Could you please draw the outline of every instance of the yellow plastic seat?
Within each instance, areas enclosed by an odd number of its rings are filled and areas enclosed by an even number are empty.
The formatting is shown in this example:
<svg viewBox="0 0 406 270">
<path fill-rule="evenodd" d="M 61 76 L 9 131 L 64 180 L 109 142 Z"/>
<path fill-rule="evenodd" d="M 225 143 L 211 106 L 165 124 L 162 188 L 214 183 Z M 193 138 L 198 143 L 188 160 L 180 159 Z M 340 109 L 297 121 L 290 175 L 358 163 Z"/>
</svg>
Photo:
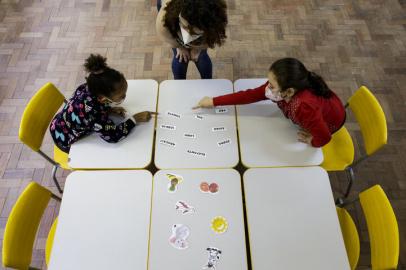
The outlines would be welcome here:
<svg viewBox="0 0 406 270">
<path fill-rule="evenodd" d="M 339 220 L 342 233 L 350 265 L 352 270 L 356 269 L 358 263 L 360 252 L 360 242 L 358 232 L 354 222 L 348 211 L 344 208 L 337 207 L 336 209 Z"/>
<path fill-rule="evenodd" d="M 381 186 L 376 185 L 371 188 L 360 193 L 359 198 L 366 219 L 371 247 L 371 257 L 372 269 L 397 269 L 399 254 L 399 231 L 397 221 L 391 204 Z"/>
<path fill-rule="evenodd" d="M 29 269 L 32 257 L 32 252 L 36 234 L 43 214 L 51 198 L 59 200 L 61 199 L 54 195 L 48 190 L 35 182 L 31 182 L 27 186 L 17 200 L 11 211 L 5 228 L 3 241 L 2 260 L 3 266 L 18 269 Z"/>
<path fill-rule="evenodd" d="M 343 125 L 343 127 L 333 134 L 331 139 L 329 143 L 322 148 L 324 159 L 323 163 L 321 165 L 325 170 L 330 171 L 340 171 L 344 170 L 353 163 L 354 157 L 354 147 L 352 139 L 347 129 Z"/>
<path fill-rule="evenodd" d="M 58 167 L 70 170 L 68 163 L 68 154 L 63 152 L 55 146 L 54 149 L 54 157 L 53 159 L 41 151 L 42 142 L 50 124 L 54 116 L 64 102 L 66 102 L 65 98 L 61 92 L 51 83 L 47 83 L 37 91 L 37 93 L 31 98 L 24 111 L 21 120 L 19 131 L 19 136 L 20 140 L 34 151 L 37 152 L 46 159 L 46 160 L 54 165 L 52 176 L 56 186 L 62 194 L 62 190 L 56 178 L 56 171 Z"/>
<path fill-rule="evenodd" d="M 350 135 L 344 126 L 334 134 L 330 142 L 322 148 L 324 160 L 321 166 L 328 171 L 340 171 L 347 170 L 349 182 L 344 195 L 344 199 L 349 195 L 354 179 L 354 173 L 353 168 L 368 157 L 373 154 L 387 143 L 387 127 L 386 118 L 382 108 L 376 98 L 365 86 L 361 86 L 349 99 L 346 106 L 350 108 L 356 119 L 360 127 L 362 133 L 366 155 L 360 157 L 354 162 L 354 146 Z"/>
<path fill-rule="evenodd" d="M 55 162 L 59 164 L 61 168 L 68 170 L 72 170 L 71 169 L 68 164 L 68 160 L 69 156 L 68 154 L 62 151 L 55 145 L 54 146 L 54 158 Z"/>
<path fill-rule="evenodd" d="M 397 269 L 399 254 L 399 233 L 397 221 L 391 204 L 381 186 L 376 185 L 358 194 L 360 203 L 364 213 L 368 229 L 371 252 L 371 264 L 373 270 L 382 270 Z M 351 269 L 355 269 L 359 258 L 360 248 L 359 236 L 353 220 L 345 208 L 337 207 L 337 212 L 348 257 Z"/>
<path fill-rule="evenodd" d="M 47 237 L 45 252 L 46 264 L 49 265 L 50 257 L 53 244 L 54 237 L 57 225 L 58 218 L 56 218 L 53 223 Z"/>
</svg>

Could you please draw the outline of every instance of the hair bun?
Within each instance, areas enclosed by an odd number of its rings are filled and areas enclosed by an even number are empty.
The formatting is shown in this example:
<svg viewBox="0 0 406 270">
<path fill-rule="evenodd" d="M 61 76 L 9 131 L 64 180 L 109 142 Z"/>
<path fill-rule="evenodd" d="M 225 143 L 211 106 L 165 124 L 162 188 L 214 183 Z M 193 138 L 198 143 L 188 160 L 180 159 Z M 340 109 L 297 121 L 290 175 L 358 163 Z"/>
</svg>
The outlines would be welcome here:
<svg viewBox="0 0 406 270">
<path fill-rule="evenodd" d="M 84 66 L 87 72 L 95 74 L 99 74 L 101 73 L 108 67 L 106 61 L 107 59 L 104 57 L 98 54 L 97 55 L 91 54 L 86 60 Z"/>
</svg>

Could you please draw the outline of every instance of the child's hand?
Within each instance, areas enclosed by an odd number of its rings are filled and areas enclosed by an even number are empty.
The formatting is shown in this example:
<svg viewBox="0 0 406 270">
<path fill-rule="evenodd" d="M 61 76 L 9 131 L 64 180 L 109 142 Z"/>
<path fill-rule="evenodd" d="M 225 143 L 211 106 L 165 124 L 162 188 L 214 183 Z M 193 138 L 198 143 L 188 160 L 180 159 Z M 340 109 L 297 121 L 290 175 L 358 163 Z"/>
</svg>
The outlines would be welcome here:
<svg viewBox="0 0 406 270">
<path fill-rule="evenodd" d="M 112 107 L 109 112 L 120 116 L 123 117 L 125 117 L 126 111 L 123 107 Z"/>
<path fill-rule="evenodd" d="M 195 106 L 191 109 L 208 108 L 213 108 L 214 106 L 213 98 L 209 97 L 205 97 L 201 99 L 196 106 Z"/>
<path fill-rule="evenodd" d="M 299 130 L 297 134 L 298 136 L 298 141 L 311 145 L 311 140 L 312 142 L 313 137 L 310 133 L 304 130 L 300 130 L 300 132 Z"/>
<path fill-rule="evenodd" d="M 156 112 L 144 111 L 145 112 L 141 112 L 133 115 L 134 118 L 136 122 L 147 122 L 151 119 L 152 115 L 157 115 L 157 113 Z"/>
</svg>

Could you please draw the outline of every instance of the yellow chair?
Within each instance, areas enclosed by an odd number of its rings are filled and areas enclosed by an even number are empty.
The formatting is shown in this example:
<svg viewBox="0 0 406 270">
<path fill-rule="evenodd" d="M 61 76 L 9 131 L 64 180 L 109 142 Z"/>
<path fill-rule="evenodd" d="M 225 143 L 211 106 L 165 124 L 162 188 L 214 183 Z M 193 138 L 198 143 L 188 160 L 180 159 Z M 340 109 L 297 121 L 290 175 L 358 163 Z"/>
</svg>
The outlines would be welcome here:
<svg viewBox="0 0 406 270">
<path fill-rule="evenodd" d="M 59 167 L 66 169 L 70 169 L 68 165 L 68 155 L 62 151 L 56 146 L 54 146 L 54 160 L 40 150 L 46 132 L 55 114 L 63 103 L 68 103 L 61 92 L 51 83 L 47 83 L 33 96 L 27 105 L 22 116 L 19 131 L 19 136 L 20 140 L 34 151 L 37 152 L 49 162 L 53 165 L 52 177 L 59 192 L 62 193 L 62 190 L 56 178 L 56 172 Z"/>
<path fill-rule="evenodd" d="M 21 270 L 30 269 L 33 247 L 35 239 L 41 218 L 51 198 L 59 201 L 62 199 L 52 193 L 52 192 L 35 182 L 30 182 L 19 197 L 12 210 L 7 221 L 4 233 L 3 243 L 2 258 L 3 266 Z M 54 234 L 55 232 L 57 219 L 56 218 L 48 235 L 45 252 L 46 254 L 46 262 L 48 265 Z"/>
<path fill-rule="evenodd" d="M 385 193 L 379 185 L 375 185 L 359 194 L 359 200 L 365 216 L 369 235 L 371 250 L 371 264 L 373 270 L 382 270 L 397 269 L 399 254 L 399 233 L 397 221 L 392 207 Z M 345 208 L 337 207 L 337 212 L 351 269 L 355 269 L 358 262 L 360 251 L 360 245 L 359 236 L 353 220 Z"/>
<path fill-rule="evenodd" d="M 322 148 L 324 160 L 321 166 L 328 171 L 341 171 L 346 170 L 349 177 L 349 182 L 344 197 L 347 198 L 351 189 L 354 178 L 354 173 L 353 168 L 368 157 L 373 154 L 387 143 L 387 129 L 386 118 L 382 108 L 376 98 L 365 86 L 361 86 L 350 98 L 345 106 L 350 108 L 360 126 L 365 148 L 366 155 L 363 155 L 354 162 L 354 147 L 352 139 L 348 131 L 344 126 L 339 130 L 333 134 L 330 142 Z"/>
</svg>

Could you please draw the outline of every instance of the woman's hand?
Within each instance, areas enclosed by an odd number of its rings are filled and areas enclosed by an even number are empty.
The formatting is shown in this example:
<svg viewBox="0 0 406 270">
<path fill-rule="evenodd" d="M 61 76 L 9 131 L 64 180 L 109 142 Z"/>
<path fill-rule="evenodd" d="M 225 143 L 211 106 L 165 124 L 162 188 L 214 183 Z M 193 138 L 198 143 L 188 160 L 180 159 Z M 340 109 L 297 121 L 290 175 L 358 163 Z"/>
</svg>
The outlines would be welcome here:
<svg viewBox="0 0 406 270">
<path fill-rule="evenodd" d="M 190 51 L 188 49 L 180 48 L 176 48 L 176 58 L 179 59 L 179 62 L 185 61 L 183 62 L 187 63 L 191 58 Z"/>
<path fill-rule="evenodd" d="M 157 113 L 156 112 L 144 111 L 145 112 L 141 112 L 133 115 L 133 119 L 134 118 L 136 122 L 147 122 L 151 119 L 152 115 L 157 115 Z"/>
<path fill-rule="evenodd" d="M 190 52 L 191 60 L 195 62 L 197 62 L 198 59 L 201 52 L 201 49 L 191 49 Z"/>
<path fill-rule="evenodd" d="M 198 102 L 198 104 L 197 105 L 192 108 L 192 109 L 207 108 L 213 108 L 214 106 L 213 98 L 211 97 L 207 97 L 207 96 L 203 98 Z"/>
<path fill-rule="evenodd" d="M 122 107 L 111 107 L 109 111 L 109 113 L 115 114 L 121 116 L 121 117 L 125 117 L 126 113 L 126 110 Z"/>
<path fill-rule="evenodd" d="M 311 144 L 313 137 L 310 133 L 304 130 L 300 130 L 300 132 L 299 130 L 297 134 L 298 136 L 298 141 L 305 143 L 309 145 L 311 145 Z"/>
</svg>

